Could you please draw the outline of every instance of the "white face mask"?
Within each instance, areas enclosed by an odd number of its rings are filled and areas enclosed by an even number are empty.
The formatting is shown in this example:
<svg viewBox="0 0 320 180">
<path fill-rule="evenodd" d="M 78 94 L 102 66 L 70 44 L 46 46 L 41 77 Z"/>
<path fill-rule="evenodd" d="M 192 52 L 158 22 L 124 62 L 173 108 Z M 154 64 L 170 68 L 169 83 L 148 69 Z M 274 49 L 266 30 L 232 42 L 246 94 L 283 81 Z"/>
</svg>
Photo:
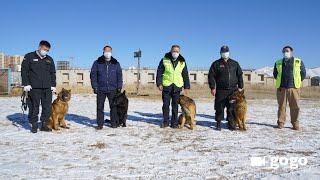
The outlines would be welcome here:
<svg viewBox="0 0 320 180">
<path fill-rule="evenodd" d="M 221 57 L 225 59 L 230 57 L 228 56 L 230 55 L 229 52 L 223 52 L 222 54 L 221 52 Z"/>
<path fill-rule="evenodd" d="M 110 52 L 104 52 L 104 54 L 105 58 L 110 59 L 112 55 L 112 53 Z"/>
<path fill-rule="evenodd" d="M 291 53 L 289 52 L 285 52 L 284 54 L 283 52 L 283 56 L 286 60 L 287 59 L 291 58 Z"/>
<path fill-rule="evenodd" d="M 172 55 L 173 58 L 176 59 L 178 58 L 179 54 L 180 53 L 173 52 Z"/>
<path fill-rule="evenodd" d="M 48 52 L 44 50 L 40 50 L 40 54 L 41 56 L 45 56 L 49 53 Z"/>
</svg>

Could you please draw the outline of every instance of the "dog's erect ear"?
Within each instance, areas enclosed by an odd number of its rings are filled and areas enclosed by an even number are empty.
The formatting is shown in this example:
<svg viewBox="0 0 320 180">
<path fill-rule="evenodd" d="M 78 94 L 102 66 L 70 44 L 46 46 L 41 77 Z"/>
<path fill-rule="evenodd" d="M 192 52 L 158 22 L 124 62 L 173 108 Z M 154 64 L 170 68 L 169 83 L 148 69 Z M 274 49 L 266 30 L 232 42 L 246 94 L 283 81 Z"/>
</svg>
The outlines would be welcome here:
<svg viewBox="0 0 320 180">
<path fill-rule="evenodd" d="M 125 89 L 123 92 L 124 96 L 126 93 Z"/>
<path fill-rule="evenodd" d="M 71 89 L 68 91 L 71 92 Z"/>
</svg>

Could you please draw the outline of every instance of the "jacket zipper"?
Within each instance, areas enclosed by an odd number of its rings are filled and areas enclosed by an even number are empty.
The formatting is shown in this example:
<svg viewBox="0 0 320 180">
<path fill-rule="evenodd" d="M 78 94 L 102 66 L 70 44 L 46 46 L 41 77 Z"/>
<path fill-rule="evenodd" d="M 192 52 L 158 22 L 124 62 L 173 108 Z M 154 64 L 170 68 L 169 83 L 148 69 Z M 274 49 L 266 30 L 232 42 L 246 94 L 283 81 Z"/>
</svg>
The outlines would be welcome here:
<svg viewBox="0 0 320 180">
<path fill-rule="evenodd" d="M 231 84 L 230 81 L 230 75 L 231 77 L 230 73 L 230 69 L 228 67 L 229 79 L 229 88 L 231 88 L 230 85 Z"/>
<path fill-rule="evenodd" d="M 109 82 L 108 76 L 109 74 L 108 69 L 109 65 L 107 63 L 107 81 L 108 93 L 109 91 L 109 83 L 108 80 Z"/>
</svg>

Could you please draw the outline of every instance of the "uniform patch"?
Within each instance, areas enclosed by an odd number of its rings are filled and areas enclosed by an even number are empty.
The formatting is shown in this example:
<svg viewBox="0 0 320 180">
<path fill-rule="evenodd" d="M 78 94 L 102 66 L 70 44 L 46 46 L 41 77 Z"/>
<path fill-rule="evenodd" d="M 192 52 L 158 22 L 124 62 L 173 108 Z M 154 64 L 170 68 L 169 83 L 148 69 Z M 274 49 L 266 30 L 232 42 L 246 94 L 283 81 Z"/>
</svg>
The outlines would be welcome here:
<svg viewBox="0 0 320 180">
<path fill-rule="evenodd" d="M 32 60 L 37 62 L 38 60 L 39 59 L 34 59 Z"/>
<path fill-rule="evenodd" d="M 50 60 L 46 60 L 46 62 L 51 63 L 51 61 Z"/>
<path fill-rule="evenodd" d="M 226 66 L 222 64 L 219 66 L 223 68 Z"/>
</svg>

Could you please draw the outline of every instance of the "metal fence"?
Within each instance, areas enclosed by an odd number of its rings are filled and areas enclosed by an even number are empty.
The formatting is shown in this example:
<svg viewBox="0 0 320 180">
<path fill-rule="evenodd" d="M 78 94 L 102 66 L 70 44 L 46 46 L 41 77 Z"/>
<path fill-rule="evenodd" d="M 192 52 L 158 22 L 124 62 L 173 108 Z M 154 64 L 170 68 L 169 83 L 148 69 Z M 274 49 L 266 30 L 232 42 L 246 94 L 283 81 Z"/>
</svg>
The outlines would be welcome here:
<svg viewBox="0 0 320 180">
<path fill-rule="evenodd" d="M 10 94 L 11 90 L 11 70 L 9 69 L 0 69 L 0 94 Z"/>
</svg>

